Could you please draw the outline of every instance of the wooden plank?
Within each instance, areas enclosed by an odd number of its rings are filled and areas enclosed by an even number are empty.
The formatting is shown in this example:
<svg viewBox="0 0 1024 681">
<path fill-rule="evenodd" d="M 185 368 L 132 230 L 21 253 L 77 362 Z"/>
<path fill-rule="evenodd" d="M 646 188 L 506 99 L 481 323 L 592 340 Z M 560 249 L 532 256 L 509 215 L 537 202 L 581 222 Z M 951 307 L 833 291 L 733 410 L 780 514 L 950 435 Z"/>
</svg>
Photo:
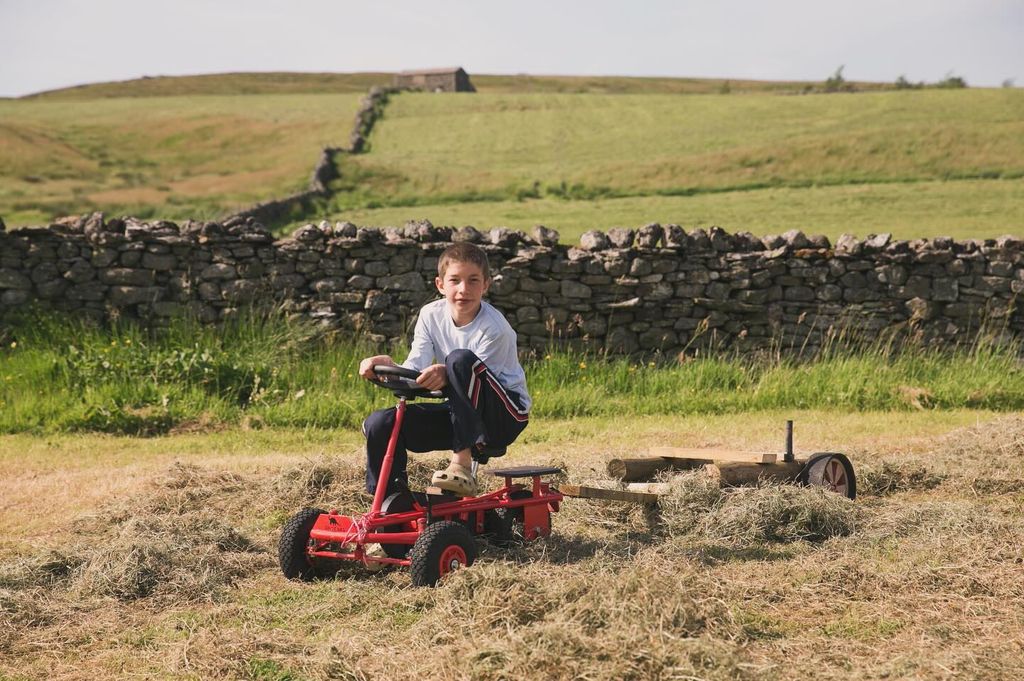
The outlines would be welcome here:
<svg viewBox="0 0 1024 681">
<path fill-rule="evenodd" d="M 657 446 L 649 448 L 649 455 L 671 459 L 690 460 L 694 459 L 717 461 L 730 461 L 756 463 L 775 463 L 778 457 L 775 453 L 763 453 L 711 448 L 686 448 Z"/>
<path fill-rule="evenodd" d="M 560 484 L 557 490 L 566 496 L 573 497 L 647 504 L 656 504 L 661 496 L 656 494 L 633 492 L 592 487 L 578 485 Z"/>
<path fill-rule="evenodd" d="M 671 485 L 667 483 L 637 482 L 627 484 L 626 491 L 633 492 L 663 495 L 668 494 L 671 490 Z"/>
</svg>

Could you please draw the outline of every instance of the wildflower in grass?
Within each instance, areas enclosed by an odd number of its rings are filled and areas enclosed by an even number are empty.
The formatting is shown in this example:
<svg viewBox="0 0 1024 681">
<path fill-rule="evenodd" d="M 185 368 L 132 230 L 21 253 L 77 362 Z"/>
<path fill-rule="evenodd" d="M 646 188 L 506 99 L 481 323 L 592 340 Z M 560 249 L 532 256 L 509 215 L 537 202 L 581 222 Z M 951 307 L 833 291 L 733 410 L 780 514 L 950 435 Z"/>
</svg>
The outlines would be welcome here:
<svg viewBox="0 0 1024 681">
<path fill-rule="evenodd" d="M 544 356 L 545 361 L 546 360 L 550 360 L 552 355 L 548 354 Z"/>
<path fill-rule="evenodd" d="M 12 350 L 17 348 L 17 344 L 18 345 L 16 341 L 14 341 L 10 343 L 10 347 Z"/>
<path fill-rule="evenodd" d="M 581 361 L 579 364 L 579 368 L 582 369 L 586 369 L 587 367 L 586 363 Z"/>
</svg>

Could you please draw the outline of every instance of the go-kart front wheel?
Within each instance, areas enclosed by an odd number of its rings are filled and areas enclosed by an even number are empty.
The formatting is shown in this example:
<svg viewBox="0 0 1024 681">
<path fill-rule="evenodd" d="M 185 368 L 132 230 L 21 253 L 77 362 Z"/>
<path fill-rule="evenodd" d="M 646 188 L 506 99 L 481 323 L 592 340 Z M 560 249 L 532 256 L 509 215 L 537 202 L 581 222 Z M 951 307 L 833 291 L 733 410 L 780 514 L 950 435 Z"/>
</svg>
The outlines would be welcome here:
<svg viewBox="0 0 1024 681">
<path fill-rule="evenodd" d="M 324 575 L 306 553 L 310 538 L 310 533 L 316 522 L 317 518 L 326 512 L 320 509 L 305 508 L 292 517 L 283 527 L 278 547 L 279 561 L 282 572 L 286 578 L 304 581 L 311 581 Z"/>
<path fill-rule="evenodd" d="M 413 586 L 433 586 L 446 575 L 457 569 L 471 565 L 475 560 L 477 551 L 473 535 L 464 524 L 452 521 L 439 521 L 428 526 L 416 541 L 410 553 L 410 567 Z"/>
</svg>

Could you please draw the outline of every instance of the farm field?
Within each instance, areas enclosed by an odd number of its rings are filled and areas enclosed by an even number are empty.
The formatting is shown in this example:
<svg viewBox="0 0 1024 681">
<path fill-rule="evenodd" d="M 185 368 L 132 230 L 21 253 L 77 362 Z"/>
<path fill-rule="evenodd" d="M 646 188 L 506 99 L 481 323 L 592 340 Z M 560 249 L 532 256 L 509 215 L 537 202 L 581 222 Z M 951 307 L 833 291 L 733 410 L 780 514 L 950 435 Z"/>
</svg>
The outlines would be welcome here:
<svg viewBox="0 0 1024 681">
<path fill-rule="evenodd" d="M 287 582 L 277 567 L 276 540 L 289 516 L 304 506 L 364 510 L 361 418 L 393 399 L 354 375 L 367 344 L 282 317 L 244 312 L 216 329 L 177 319 L 157 332 L 114 319 L 104 328 L 28 311 L 0 328 L 0 679 L 244 678 L 262 681 L 409 679 L 1017 679 L 1024 661 L 1024 372 L 1020 344 L 989 328 L 973 345 L 949 349 L 839 336 L 818 358 L 791 358 L 778 348 L 752 358 L 706 353 L 622 359 L 558 347 L 523 358 L 534 400 L 533 421 L 501 465 L 551 464 L 566 470 L 561 482 L 604 484 L 607 459 L 642 455 L 650 444 L 781 451 L 786 418 L 796 420 L 796 452 L 845 451 L 858 470 L 856 503 L 819 490 L 774 485 L 722 491 L 694 472 L 667 477 L 672 489 L 657 509 L 567 498 L 548 541 L 502 549 L 480 542 L 480 560 L 434 589 L 412 589 L 405 571 L 358 572 L 312 584 Z M 660 222 L 758 233 L 893 233 L 896 238 L 1024 236 L 1024 94 L 1019 89 L 923 90 L 796 96 L 805 84 L 729 81 L 693 79 L 475 76 L 477 95 L 400 94 L 391 99 L 363 154 L 343 157 L 334 195 L 303 220 L 350 220 L 361 225 L 395 225 L 425 217 L 436 224 L 555 228 L 570 243 L 586 230 Z M 224 74 L 91 85 L 0 102 L 0 213 L 9 228 L 93 210 L 151 218 L 208 219 L 304 188 L 322 145 L 345 145 L 360 97 L 388 74 Z M 445 454 L 415 455 L 411 473 L 422 484 Z"/>
<path fill-rule="evenodd" d="M 536 420 L 502 463 L 560 464 L 571 482 L 600 478 L 607 458 L 639 453 L 648 443 L 780 450 L 784 418 L 796 419 L 796 451 L 847 451 L 858 469 L 860 496 L 854 504 L 819 491 L 769 487 L 720 493 L 689 474 L 675 478 L 675 490 L 655 513 L 605 502 L 566 499 L 549 540 L 507 550 L 486 546 L 474 567 L 456 573 L 436 589 L 412 589 L 402 571 L 386 571 L 309 584 L 286 582 L 276 569 L 275 538 L 286 518 L 302 505 L 362 509 L 360 438 L 357 429 L 227 429 L 143 439 L 103 435 L 0 436 L 0 520 L 5 528 L 0 565 L 0 679 L 211 678 L 289 679 L 466 678 L 637 679 L 1016 678 L 1024 656 L 1019 570 L 1024 542 L 1024 423 L 1019 416 L 972 410 L 870 412 L 787 410 L 744 414 Z M 441 455 L 417 455 L 413 475 L 426 476 Z"/>
<path fill-rule="evenodd" d="M 1024 632 L 1017 605 L 1024 592 L 1016 574 L 1024 557 L 1024 428 L 1019 350 L 982 341 L 957 353 L 897 352 L 883 344 L 850 354 L 840 350 L 811 362 L 711 358 L 643 363 L 556 351 L 526 362 L 534 402 L 533 421 L 502 464 L 552 464 L 565 468 L 567 483 L 600 482 L 609 458 L 643 455 L 651 444 L 782 451 L 785 419 L 796 420 L 796 452 L 843 451 L 855 462 L 860 497 L 855 504 L 826 491 L 773 486 L 723 492 L 695 473 L 669 477 L 673 487 L 658 511 L 572 498 L 564 502 L 550 540 L 502 550 L 482 543 L 479 562 L 434 589 L 412 589 L 404 572 L 359 573 L 312 585 L 286 582 L 275 564 L 277 536 L 290 515 L 307 505 L 356 512 L 364 507 L 360 420 L 369 410 L 390 404 L 390 397 L 352 375 L 366 348 L 343 338 L 314 338 L 309 327 L 246 317 L 214 331 L 179 323 L 156 335 L 119 323 L 102 330 L 44 316 L 0 334 L 0 579 L 0 680 L 233 677 L 254 679 L 501 678 L 601 679 L 744 678 L 1013 678 L 1024 659 Z M 425 480 L 444 454 L 414 456 L 413 480 Z"/>
<path fill-rule="evenodd" d="M 587 230 L 622 226 L 634 228 L 649 222 L 683 225 L 686 229 L 718 226 L 729 232 L 749 231 L 757 235 L 778 234 L 794 228 L 809 234 L 825 234 L 834 242 L 838 235 L 849 232 L 862 238 L 871 233 L 890 232 L 903 240 L 947 235 L 957 239 L 982 238 L 1024 233 L 1024 179 L 998 180 L 943 180 L 908 183 L 842 185 L 799 188 L 769 188 L 705 193 L 688 196 L 640 196 L 619 198 L 567 200 L 556 198 L 431 204 L 345 211 L 343 218 L 359 225 L 401 226 L 410 220 L 428 219 L 436 225 L 474 225 L 481 229 L 502 225 L 529 233 L 539 223 L 559 231 L 561 242 L 572 244 Z"/>
<path fill-rule="evenodd" d="M 153 96 L 318 93 L 366 92 L 372 86 L 390 86 L 393 79 L 392 73 L 374 72 L 335 73 L 242 72 L 183 76 L 160 76 L 120 81 L 87 84 L 37 93 L 27 97 L 35 99 L 93 99 L 107 97 L 146 97 Z M 756 93 L 771 92 L 790 94 L 820 90 L 823 84 L 800 81 L 776 81 L 708 78 L 528 75 L 491 75 L 473 73 L 471 79 L 478 92 L 491 93 L 568 92 L 574 93 L 621 94 L 715 94 L 726 90 L 732 93 Z M 891 88 L 893 84 L 855 81 L 850 84 L 860 91 Z"/>
<path fill-rule="evenodd" d="M 358 224 L 387 225 L 425 218 L 437 224 L 556 228 L 567 243 L 588 229 L 659 222 L 771 234 L 793 228 L 830 235 L 890 231 L 899 239 L 929 236 L 988 237 L 1021 232 L 1021 188 L 1024 176 L 1024 97 L 1019 89 L 872 91 L 868 83 L 856 94 L 794 96 L 809 84 L 736 81 L 731 95 L 717 94 L 721 80 L 480 76 L 476 95 L 403 94 L 393 98 L 370 138 L 369 153 L 341 159 L 341 178 L 334 183 L 335 196 L 296 223 L 273 226 L 283 235 L 306 221 L 350 219 Z M 285 195 L 306 186 L 321 146 L 346 144 L 354 110 L 366 86 L 387 81 L 386 74 L 222 74 L 89 85 L 0 102 L 0 213 L 9 227 L 42 223 L 59 214 L 80 214 L 92 210 L 166 219 L 214 219 L 255 202 Z"/>
<path fill-rule="evenodd" d="M 451 97 L 412 93 L 394 97 L 372 139 L 371 152 L 357 161 L 370 174 L 369 189 L 386 190 L 391 201 L 431 194 L 436 197 L 532 190 L 537 182 L 539 191 L 573 197 L 735 188 L 768 185 L 845 184 L 938 179 L 1024 176 L 1024 92 L 1010 89 L 865 93 L 796 97 L 757 95 L 739 97 L 646 95 L 458 95 Z"/>
<path fill-rule="evenodd" d="M 9 226 L 46 223 L 53 216 L 101 210 L 111 213 L 168 219 L 213 219 L 256 202 L 305 189 L 323 146 L 346 144 L 361 93 L 347 94 L 310 94 L 101 98 L 86 101 L 56 99 L 0 100 L 0 214 Z"/>
<path fill-rule="evenodd" d="M 1020 229 L 1019 200 L 1024 154 L 1024 95 L 1017 90 L 956 91 L 929 90 L 792 97 L 760 94 L 739 97 L 644 95 L 502 94 L 447 97 L 411 93 L 394 98 L 371 139 L 370 153 L 349 160 L 357 168 L 340 181 L 333 216 L 371 223 L 400 223 L 407 217 L 425 217 L 437 223 L 519 226 L 539 222 L 564 231 L 567 240 L 584 226 L 593 229 L 658 220 L 688 225 L 717 224 L 739 230 L 777 230 L 781 227 L 830 232 L 855 230 L 894 231 L 899 238 L 952 232 L 959 236 L 990 236 Z"/>
</svg>

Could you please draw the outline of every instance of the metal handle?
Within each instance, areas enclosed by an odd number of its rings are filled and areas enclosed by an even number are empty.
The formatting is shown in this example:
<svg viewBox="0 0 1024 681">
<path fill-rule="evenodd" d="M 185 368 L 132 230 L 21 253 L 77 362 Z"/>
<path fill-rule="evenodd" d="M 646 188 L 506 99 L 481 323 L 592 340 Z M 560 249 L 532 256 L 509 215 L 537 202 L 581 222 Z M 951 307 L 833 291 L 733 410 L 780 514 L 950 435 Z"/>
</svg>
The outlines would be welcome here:
<svg viewBox="0 0 1024 681">
<path fill-rule="evenodd" d="M 786 420 L 786 447 L 784 455 L 784 462 L 790 463 L 794 461 L 793 442 L 793 420 Z"/>
</svg>

